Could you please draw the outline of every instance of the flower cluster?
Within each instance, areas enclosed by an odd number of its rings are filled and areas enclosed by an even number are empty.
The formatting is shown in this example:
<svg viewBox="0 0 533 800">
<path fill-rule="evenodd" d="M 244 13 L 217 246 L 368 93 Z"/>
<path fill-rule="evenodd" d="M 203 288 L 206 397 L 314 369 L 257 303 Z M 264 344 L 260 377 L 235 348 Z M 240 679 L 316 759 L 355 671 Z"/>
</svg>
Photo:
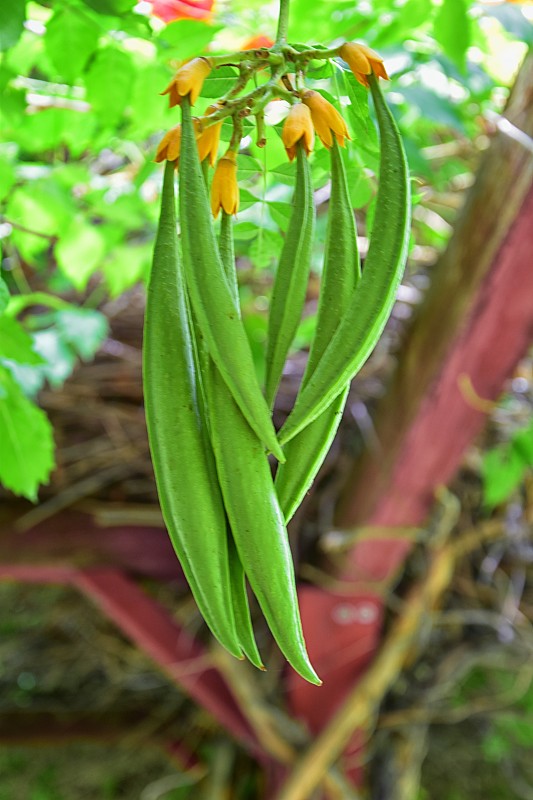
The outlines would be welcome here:
<svg viewBox="0 0 533 800">
<path fill-rule="evenodd" d="M 288 156 L 291 161 L 295 158 L 298 144 L 302 147 L 307 156 L 313 151 L 315 133 L 326 148 L 331 148 L 335 139 L 341 147 L 350 136 L 345 121 L 337 109 L 318 91 L 307 89 L 293 89 L 287 74 L 283 76 L 284 88 L 272 86 L 270 95 L 286 97 L 292 103 L 282 130 L 282 140 Z M 211 186 L 211 206 L 213 215 L 217 217 L 221 209 L 227 214 L 236 214 L 239 206 L 239 193 L 237 181 L 236 152 L 239 142 L 236 130 L 228 151 L 217 161 L 222 121 L 219 112 L 224 107 L 231 107 L 231 100 L 225 99 L 208 107 L 203 117 L 194 119 L 196 139 L 200 161 L 207 161 L 211 167 L 216 167 Z M 182 103 L 183 99 L 188 96 L 191 104 L 195 103 L 199 96 L 206 78 L 214 67 L 220 65 L 220 60 L 203 57 L 197 57 L 183 64 L 178 70 L 162 94 L 169 94 L 169 104 L 171 108 Z M 358 82 L 368 88 L 370 75 L 388 80 L 388 76 L 382 59 L 375 51 L 363 44 L 347 42 L 327 56 L 338 55 L 346 62 Z M 155 160 L 159 162 L 165 160 L 172 161 L 178 168 L 181 142 L 181 126 L 177 125 L 166 133 L 158 146 Z M 243 104 L 241 98 L 240 105 L 235 100 L 234 111 L 258 114 Z M 238 92 L 238 88 L 228 93 L 229 98 Z M 260 105 L 259 116 L 263 112 Z"/>
</svg>

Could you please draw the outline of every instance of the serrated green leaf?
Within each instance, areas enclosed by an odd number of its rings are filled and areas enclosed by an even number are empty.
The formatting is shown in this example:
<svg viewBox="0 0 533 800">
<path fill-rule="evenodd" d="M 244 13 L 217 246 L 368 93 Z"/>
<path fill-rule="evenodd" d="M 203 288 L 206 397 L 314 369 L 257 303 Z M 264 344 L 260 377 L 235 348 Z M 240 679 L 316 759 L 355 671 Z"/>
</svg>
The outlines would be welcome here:
<svg viewBox="0 0 533 800">
<path fill-rule="evenodd" d="M 100 267 L 105 253 L 106 247 L 105 241 L 98 229 L 87 224 L 82 219 L 77 219 L 71 225 L 55 246 L 55 255 L 60 269 L 78 290 L 84 289 L 90 276 Z"/>
<path fill-rule="evenodd" d="M 219 98 L 229 90 L 233 85 L 238 76 L 238 72 L 234 67 L 228 66 L 221 66 L 211 72 L 204 82 L 202 92 L 202 96 L 208 98 Z"/>
<path fill-rule="evenodd" d="M 81 359 L 86 361 L 92 359 L 107 335 L 108 331 L 108 323 L 106 317 L 98 311 L 89 309 L 73 309 L 71 310 L 63 310 L 56 313 L 56 324 L 62 338 L 74 349 Z"/>
<path fill-rule="evenodd" d="M 52 428 L 45 413 L 26 398 L 10 372 L 5 368 L 0 367 L 0 438 L 1 446 L 0 469 L 0 480 L 6 488 L 35 502 L 39 484 L 47 482 L 54 465 Z"/>
<path fill-rule="evenodd" d="M 470 44 L 470 19 L 467 12 L 467 6 L 465 0 L 444 0 L 434 20 L 434 37 L 441 46 L 446 55 L 455 63 L 464 74 L 466 65 L 466 51 Z"/>
<path fill-rule="evenodd" d="M 3 51 L 16 44 L 23 30 L 24 21 L 26 17 L 26 4 L 25 0 L 2 0 L 0 19 L 0 51 Z"/>
<path fill-rule="evenodd" d="M 98 52 L 90 68 L 86 77 L 87 98 L 102 125 L 113 126 L 118 124 L 128 103 L 131 94 L 135 71 L 131 57 L 126 53 L 111 46 Z"/>
<path fill-rule="evenodd" d="M 222 26 L 216 26 L 196 20 L 188 19 L 183 19 L 171 23 L 164 28 L 158 38 L 158 42 L 171 51 L 171 56 L 179 60 L 201 55 L 218 31 L 222 30 Z"/>
<path fill-rule="evenodd" d="M 47 54 L 61 76 L 68 82 L 72 83 L 81 73 L 90 56 L 96 48 L 99 37 L 99 30 L 97 25 L 85 14 L 73 6 L 66 6 L 57 10 L 47 24 L 44 40 Z"/>
<path fill-rule="evenodd" d="M 30 336 L 15 319 L 3 315 L 0 319 L 0 359 L 7 359 L 24 364 L 39 364 L 43 363 L 43 359 L 35 352 L 32 339 Z"/>
<path fill-rule="evenodd" d="M 7 286 L 4 280 L 0 276 L 0 317 L 4 313 L 5 309 L 6 309 L 10 299 L 10 294 Z"/>
</svg>

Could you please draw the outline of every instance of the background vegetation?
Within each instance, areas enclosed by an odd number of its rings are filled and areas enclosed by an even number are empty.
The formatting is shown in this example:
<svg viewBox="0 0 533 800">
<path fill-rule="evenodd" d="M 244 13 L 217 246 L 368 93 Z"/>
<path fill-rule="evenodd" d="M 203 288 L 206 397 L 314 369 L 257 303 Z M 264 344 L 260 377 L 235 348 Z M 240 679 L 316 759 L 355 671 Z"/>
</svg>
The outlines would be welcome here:
<svg viewBox="0 0 533 800">
<path fill-rule="evenodd" d="M 274 37 L 277 4 L 246 0 L 158 0 L 55 0 L 43 3 L 3 0 L 0 16 L 0 481 L 9 492 L 36 502 L 39 488 L 54 476 L 56 446 L 64 442 L 39 404 L 46 393 L 64 397 L 67 405 L 85 400 L 64 387 L 79 362 L 89 362 L 102 347 L 109 354 L 115 345 L 108 332 L 114 313 L 127 307 L 141 330 L 140 288 L 149 274 L 162 169 L 153 162 L 157 141 L 180 117 L 160 95 L 179 61 L 198 54 L 265 45 Z M 383 54 L 391 79 L 387 97 L 403 134 L 412 173 L 414 216 L 409 273 L 396 312 L 398 320 L 409 315 L 429 284 L 436 257 L 449 238 L 461 202 L 505 102 L 516 71 L 533 39 L 533 6 L 510 3 L 468 3 L 464 0 L 376 0 L 372 2 L 292 0 L 288 41 L 329 45 L 344 38 L 363 41 Z M 288 219 L 294 166 L 288 163 L 279 136 L 283 103 L 270 107 L 267 148 L 257 149 L 251 127 L 239 155 L 241 207 L 235 227 L 242 304 L 257 367 L 260 374 L 272 272 Z M 79 643 L 90 625 L 83 609 L 74 609 L 71 629 L 56 622 L 71 600 L 43 589 L 44 621 L 27 590 L 6 594 L 7 613 L 0 626 L 11 645 L 0 654 L 7 677 L 7 702 L 22 708 L 38 702 L 43 682 L 33 666 L 42 645 L 46 664 L 65 658 L 56 648 L 70 637 Z M 444 799 L 532 797 L 527 775 L 511 785 L 500 776 L 533 738 L 533 694 L 529 688 L 512 712 L 498 715 L 482 730 L 467 732 L 487 761 L 487 780 L 478 796 L 469 780 L 440 773 L 440 749 L 454 748 L 444 726 L 432 741 L 424 798 Z M 42 800 L 89 798 L 137 798 L 164 769 L 156 757 L 139 758 L 137 779 L 119 762 L 81 782 L 66 769 L 70 757 L 86 765 L 89 777 L 104 756 L 77 752 L 51 764 L 43 755 L 29 783 L 22 783 L 29 755 L 15 751 L 1 757 L 6 780 L 0 798 Z M 366 91 L 340 65 L 315 68 L 309 82 L 326 90 L 346 115 L 352 136 L 345 154 L 363 254 L 376 191 L 377 139 Z M 528 403 L 521 403 L 519 386 L 505 399 L 492 436 L 480 458 L 485 509 L 506 502 L 522 484 L 533 461 L 533 434 Z M 102 660 L 78 678 L 94 688 L 115 658 L 120 682 L 147 680 L 155 704 L 173 691 L 122 642 L 111 656 L 106 649 L 107 631 L 94 622 Z M 327 153 L 318 142 L 311 166 L 319 213 L 313 284 L 294 350 L 306 349 L 312 328 L 325 225 L 319 209 L 328 199 Z M 505 693 L 519 658 L 496 671 L 472 666 L 450 703 L 458 705 L 476 702 L 477 694 Z M 225 68 L 210 75 L 198 107 L 200 111 L 227 88 L 232 69 Z M 142 798 L 190 796 L 171 785 L 143 793 Z M 240 797 L 253 796 L 254 776 L 244 769 Z M 47 644 L 26 637 L 42 625 L 50 635 Z M 63 676 L 57 685 L 45 672 L 55 700 L 65 691 Z M 178 697 L 170 704 L 177 714 L 181 701 Z M 84 693 L 87 708 L 95 696 Z"/>
</svg>

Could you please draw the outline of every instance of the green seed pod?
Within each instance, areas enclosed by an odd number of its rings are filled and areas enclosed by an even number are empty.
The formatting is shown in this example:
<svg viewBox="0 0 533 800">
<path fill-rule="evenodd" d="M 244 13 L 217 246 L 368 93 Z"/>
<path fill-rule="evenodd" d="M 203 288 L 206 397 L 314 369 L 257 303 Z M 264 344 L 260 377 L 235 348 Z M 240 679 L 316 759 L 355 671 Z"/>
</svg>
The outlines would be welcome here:
<svg viewBox="0 0 533 800">
<path fill-rule="evenodd" d="M 210 208 L 196 145 L 188 97 L 182 101 L 182 133 L 180 157 L 180 216 L 182 228 L 182 245 L 185 276 L 193 310 L 212 357 L 246 418 L 265 446 L 280 460 L 284 460 L 283 453 L 277 441 L 268 409 L 256 378 L 250 347 L 223 268 L 214 234 Z"/>
<path fill-rule="evenodd" d="M 241 657 L 231 602 L 225 511 L 219 489 L 210 472 L 198 405 L 197 378 L 193 344 L 185 297 L 185 287 L 178 252 L 176 226 L 173 163 L 166 163 L 161 213 L 147 298 L 143 350 L 143 380 L 146 415 L 150 446 L 161 507 L 170 538 L 202 615 L 216 637 L 235 657 Z"/>
<path fill-rule="evenodd" d="M 246 588 L 245 575 L 231 532 L 228 525 L 228 541 L 230 572 L 231 590 L 237 635 L 244 654 L 252 664 L 261 670 L 265 669 L 255 641 Z M 231 215 L 222 210 L 222 214 L 219 244 L 221 259 L 235 305 L 240 311 L 237 277 L 235 267 L 234 247 Z M 217 377 L 218 386 L 212 390 L 229 392 L 228 387 Z M 210 380 L 212 375 L 211 368 L 216 373 L 216 368 L 213 364 L 204 375 L 204 380 Z M 240 415 L 240 411 L 234 402 L 232 406 L 235 413 Z M 231 420 L 222 420 L 221 424 L 231 424 Z"/>
<path fill-rule="evenodd" d="M 320 683 L 308 659 L 301 627 L 292 558 L 283 517 L 274 488 L 269 463 L 261 443 L 243 416 L 213 363 L 210 380 L 206 381 L 211 419 L 211 435 L 220 485 L 238 555 L 253 591 L 257 598 L 270 628 L 281 650 L 289 662 L 300 675 L 312 683 Z"/>
<path fill-rule="evenodd" d="M 256 667 L 261 670 L 265 670 L 255 639 L 247 595 L 244 569 L 240 560 L 231 532 L 228 529 L 228 540 L 230 575 L 231 591 L 236 630 L 240 646 L 248 660 Z"/>
<path fill-rule="evenodd" d="M 345 170 L 340 146 L 334 137 L 331 152 L 331 191 L 328 212 L 328 220 L 322 277 L 317 315 L 316 333 L 313 340 L 302 384 L 306 384 L 324 353 L 334 333 L 339 320 L 346 311 L 360 278 L 360 265 L 354 214 L 350 201 Z M 341 419 L 349 388 L 348 384 L 336 399 L 310 424 L 288 442 L 284 449 L 286 462 L 278 467 L 275 484 L 281 506 L 287 522 L 292 517 L 312 483 L 331 445 Z"/>
<path fill-rule="evenodd" d="M 315 212 L 310 170 L 306 153 L 300 141 L 296 146 L 297 152 L 297 173 L 291 218 L 276 273 L 270 306 L 268 335 L 266 357 L 266 388 L 265 393 L 268 404 L 272 407 L 286 358 L 300 321 L 305 299 L 311 260 L 314 232 Z"/>
<path fill-rule="evenodd" d="M 410 200 L 408 167 L 400 135 L 393 117 L 382 95 L 375 76 L 369 75 L 369 82 L 376 110 L 381 140 L 380 179 L 375 216 L 368 253 L 366 258 L 362 277 L 347 310 L 336 329 L 335 333 L 310 378 L 299 394 L 293 410 L 279 435 L 280 443 L 285 444 L 321 414 L 340 393 L 365 362 L 379 338 L 391 312 L 406 261 L 410 226 Z"/>
</svg>

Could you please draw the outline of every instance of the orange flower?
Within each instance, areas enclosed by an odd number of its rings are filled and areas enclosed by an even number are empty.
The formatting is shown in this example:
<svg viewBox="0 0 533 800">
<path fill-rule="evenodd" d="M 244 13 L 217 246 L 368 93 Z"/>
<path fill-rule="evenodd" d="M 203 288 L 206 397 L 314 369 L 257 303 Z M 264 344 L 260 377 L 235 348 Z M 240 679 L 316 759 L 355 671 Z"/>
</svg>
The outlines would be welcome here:
<svg viewBox="0 0 533 800">
<path fill-rule="evenodd" d="M 325 147 L 331 148 L 334 134 L 340 146 L 344 146 L 344 140 L 350 137 L 345 123 L 339 112 L 322 95 L 315 91 L 307 90 L 301 94 L 302 102 L 309 108 L 312 120 L 315 130 Z"/>
<path fill-rule="evenodd" d="M 269 37 L 262 34 L 260 34 L 252 38 L 248 39 L 241 49 L 244 50 L 254 50 L 264 48 L 270 48 L 274 45 L 274 41 Z"/>
<path fill-rule="evenodd" d="M 217 217 L 221 208 L 228 214 L 236 214 L 239 206 L 239 190 L 237 180 L 237 174 L 236 153 L 232 151 L 228 151 L 218 162 L 213 178 L 211 189 L 211 209 L 214 217 Z"/>
<path fill-rule="evenodd" d="M 313 150 L 314 140 L 314 132 L 311 114 L 309 107 L 300 102 L 290 107 L 289 113 L 285 121 L 282 131 L 282 140 L 288 156 L 291 161 L 295 158 L 296 152 L 296 146 L 298 142 L 302 143 L 307 155 Z"/>
<path fill-rule="evenodd" d="M 373 73 L 378 77 L 389 80 L 388 76 L 383 63 L 383 59 L 373 50 L 365 45 L 351 42 L 347 42 L 339 48 L 339 54 L 348 64 L 357 81 L 367 88 L 369 85 L 367 76 Z"/>
<path fill-rule="evenodd" d="M 208 157 L 210 166 L 213 167 L 216 161 L 222 125 L 222 120 L 205 128 L 198 138 L 197 143 L 200 160 L 201 162 Z M 217 104 L 213 104 L 206 109 L 206 116 L 215 113 L 221 107 Z"/>
<path fill-rule="evenodd" d="M 166 160 L 178 163 L 180 153 L 181 141 L 181 125 L 177 125 L 166 133 L 159 144 L 157 150 L 155 160 L 158 163 Z"/>
<path fill-rule="evenodd" d="M 201 91 L 205 79 L 212 69 L 210 59 L 202 57 L 198 57 L 182 65 L 165 90 L 161 93 L 162 95 L 169 94 L 169 107 L 171 108 L 181 103 L 182 98 L 189 94 L 191 105 L 194 105 Z"/>
</svg>

